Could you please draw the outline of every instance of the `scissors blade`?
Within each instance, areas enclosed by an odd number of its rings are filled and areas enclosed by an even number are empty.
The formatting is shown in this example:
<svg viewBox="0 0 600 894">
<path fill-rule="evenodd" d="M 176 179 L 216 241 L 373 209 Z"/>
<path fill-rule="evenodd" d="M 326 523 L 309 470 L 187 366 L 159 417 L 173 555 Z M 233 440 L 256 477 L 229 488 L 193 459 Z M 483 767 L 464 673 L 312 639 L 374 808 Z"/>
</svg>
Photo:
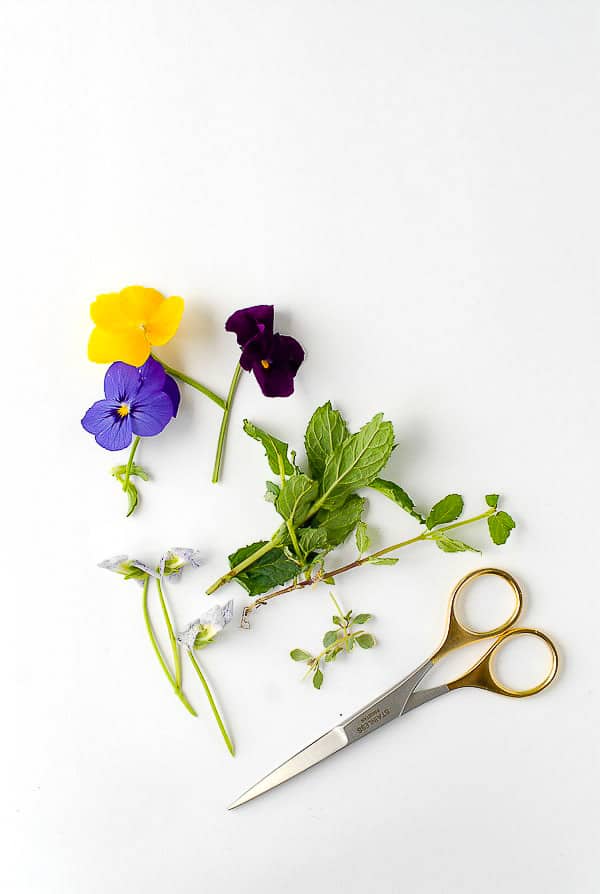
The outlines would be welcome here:
<svg viewBox="0 0 600 894">
<path fill-rule="evenodd" d="M 249 789 L 230 805 L 228 809 L 233 809 L 245 803 L 290 779 L 348 745 L 348 739 L 342 727 L 336 726 L 282 764 Z"/>
<path fill-rule="evenodd" d="M 428 660 L 398 684 L 386 691 L 340 725 L 335 727 L 285 762 L 249 789 L 230 805 L 228 809 L 233 809 L 268 791 L 295 776 L 402 714 L 413 691 L 432 666 L 432 662 Z"/>
<path fill-rule="evenodd" d="M 450 691 L 449 687 L 444 684 L 424 690 L 419 690 L 411 694 L 404 707 L 402 713 L 404 715 L 415 708 L 420 706 Z"/>
</svg>

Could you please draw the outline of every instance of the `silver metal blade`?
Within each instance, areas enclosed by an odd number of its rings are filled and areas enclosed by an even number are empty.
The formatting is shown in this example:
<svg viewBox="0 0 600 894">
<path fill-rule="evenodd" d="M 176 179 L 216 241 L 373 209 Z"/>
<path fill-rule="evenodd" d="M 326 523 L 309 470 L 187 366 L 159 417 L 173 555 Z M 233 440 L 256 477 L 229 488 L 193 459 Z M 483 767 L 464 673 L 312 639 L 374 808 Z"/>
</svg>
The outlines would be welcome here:
<svg viewBox="0 0 600 894">
<path fill-rule="evenodd" d="M 264 793 L 295 776 L 327 757 L 401 715 L 411 695 L 416 687 L 433 666 L 432 662 L 428 660 L 400 682 L 375 699 L 340 725 L 335 727 L 277 768 L 248 790 L 227 808 L 233 809 Z"/>
<path fill-rule="evenodd" d="M 402 713 L 404 715 L 415 708 L 420 706 L 450 691 L 447 685 L 443 684 L 436 687 L 431 688 L 414 692 L 412 694 L 407 701 Z"/>
<path fill-rule="evenodd" d="M 335 727 L 313 742 L 270 773 L 249 789 L 230 805 L 228 809 L 233 809 L 251 800 L 290 779 L 345 747 L 348 743 L 348 739 L 342 727 Z"/>
</svg>

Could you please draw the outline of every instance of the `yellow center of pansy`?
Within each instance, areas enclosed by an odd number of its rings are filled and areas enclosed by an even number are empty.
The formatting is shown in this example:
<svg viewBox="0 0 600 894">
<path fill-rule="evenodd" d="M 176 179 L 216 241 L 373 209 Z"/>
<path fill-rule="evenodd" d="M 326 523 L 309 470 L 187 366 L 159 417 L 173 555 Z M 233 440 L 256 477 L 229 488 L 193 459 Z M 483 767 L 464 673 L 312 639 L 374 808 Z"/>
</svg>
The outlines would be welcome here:
<svg viewBox="0 0 600 894">
<path fill-rule="evenodd" d="M 260 361 L 263 368 L 265 369 L 269 369 L 270 365 L 270 363 L 268 360 L 264 360 L 264 359 Z"/>
<path fill-rule="evenodd" d="M 130 410 L 129 405 L 125 403 L 122 403 L 120 407 L 119 407 L 117 411 L 119 416 L 121 417 L 125 417 L 129 414 Z"/>
</svg>

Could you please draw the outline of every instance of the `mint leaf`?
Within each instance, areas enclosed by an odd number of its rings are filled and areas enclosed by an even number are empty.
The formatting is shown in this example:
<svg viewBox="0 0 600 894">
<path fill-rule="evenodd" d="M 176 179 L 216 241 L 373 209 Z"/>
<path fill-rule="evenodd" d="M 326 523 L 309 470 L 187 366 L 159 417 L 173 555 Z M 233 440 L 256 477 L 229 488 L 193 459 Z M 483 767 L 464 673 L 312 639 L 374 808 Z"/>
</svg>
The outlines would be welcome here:
<svg viewBox="0 0 600 894">
<path fill-rule="evenodd" d="M 375 640 L 373 636 L 369 633 L 365 633 L 359 635 L 355 637 L 356 642 L 361 648 L 366 649 L 372 648 L 375 644 Z"/>
<path fill-rule="evenodd" d="M 276 500 L 280 492 L 280 487 L 272 481 L 266 481 L 266 490 L 264 495 L 264 499 L 268 502 L 275 503 Z"/>
<path fill-rule="evenodd" d="M 516 524 L 510 515 L 504 511 L 501 511 L 488 518 L 488 525 L 491 538 L 496 545 L 503 545 L 507 540 L 513 528 L 515 528 Z"/>
<path fill-rule="evenodd" d="M 363 511 L 365 500 L 357 495 L 351 495 L 342 505 L 330 510 L 320 510 L 314 518 L 320 529 L 325 530 L 329 546 L 334 547 L 344 542 L 357 525 Z"/>
<path fill-rule="evenodd" d="M 322 528 L 302 528 L 297 532 L 300 547 L 305 554 L 308 554 L 318 550 L 323 550 L 327 548 L 328 544 L 326 531 Z"/>
<path fill-rule="evenodd" d="M 485 496 L 485 500 L 488 506 L 492 508 L 496 509 L 498 504 L 499 496 L 498 494 L 489 494 Z"/>
<path fill-rule="evenodd" d="M 416 519 L 422 524 L 425 524 L 425 519 L 415 508 L 414 502 L 401 486 L 391 481 L 380 478 L 376 478 L 369 486 L 387 497 Z"/>
<path fill-rule="evenodd" d="M 356 615 L 353 622 L 354 624 L 361 625 L 366 623 L 370 621 L 373 617 L 373 615 L 369 613 L 361 613 Z"/>
<path fill-rule="evenodd" d="M 283 470 L 286 475 L 293 475 L 294 469 L 288 458 L 288 445 L 253 424 L 249 420 L 245 419 L 243 423 L 243 428 L 246 434 L 263 444 L 271 471 L 280 476 L 281 472 L 280 459 L 283 466 Z"/>
<path fill-rule="evenodd" d="M 368 550 L 370 543 L 370 538 L 367 531 L 367 524 L 363 521 L 359 521 L 356 528 L 356 543 L 358 551 L 361 555 Z"/>
<path fill-rule="evenodd" d="M 480 551 L 459 540 L 451 538 L 442 533 L 434 533 L 432 537 L 438 548 L 445 552 L 449 553 L 471 551 L 479 553 Z"/>
<path fill-rule="evenodd" d="M 329 650 L 324 657 L 324 661 L 329 663 L 335 660 L 338 654 L 342 651 L 342 646 Z"/>
<path fill-rule="evenodd" d="M 433 506 L 426 520 L 426 525 L 429 530 L 436 526 L 454 521 L 460 516 L 463 510 L 464 502 L 462 497 L 458 494 L 449 494 Z"/>
<path fill-rule="evenodd" d="M 305 521 L 310 509 L 318 494 L 318 484 L 305 475 L 300 473 L 293 476 L 285 481 L 275 502 L 276 510 L 284 519 L 288 520 L 296 527 L 300 525 Z"/>
<path fill-rule="evenodd" d="M 312 679 L 313 685 L 316 689 L 320 689 L 323 681 L 323 674 L 320 668 L 317 669 L 314 674 Z"/>
<path fill-rule="evenodd" d="M 349 436 L 346 423 L 341 415 L 337 410 L 333 410 L 330 400 L 316 410 L 308 424 L 305 435 L 305 447 L 312 477 L 318 480 L 322 475 L 328 458 Z"/>
<path fill-rule="evenodd" d="M 303 650 L 298 648 L 296 648 L 290 651 L 290 657 L 295 661 L 309 661 L 313 658 L 310 654 Z"/>
<path fill-rule="evenodd" d="M 273 588 L 284 584 L 297 575 L 299 570 L 297 563 L 286 557 L 283 549 L 277 547 L 262 556 L 255 562 L 237 575 L 234 579 L 252 596 L 260 595 Z M 265 545 L 266 541 L 261 541 L 241 548 L 228 556 L 231 569 L 257 551 L 260 547 Z"/>
<path fill-rule="evenodd" d="M 394 435 L 391 423 L 383 420 L 383 414 L 379 413 L 363 426 L 358 433 L 350 435 L 334 452 L 326 461 L 321 484 L 321 505 L 325 508 L 333 508 L 340 505 L 348 495 L 360 488 L 369 485 L 377 476 L 388 460 L 394 445 Z"/>
<path fill-rule="evenodd" d="M 398 558 L 388 557 L 375 557 L 368 560 L 368 564 L 379 565 L 395 565 L 399 560 Z"/>
<path fill-rule="evenodd" d="M 326 648 L 334 644 L 337 640 L 339 631 L 331 630 L 326 632 L 323 638 L 323 646 Z"/>
</svg>

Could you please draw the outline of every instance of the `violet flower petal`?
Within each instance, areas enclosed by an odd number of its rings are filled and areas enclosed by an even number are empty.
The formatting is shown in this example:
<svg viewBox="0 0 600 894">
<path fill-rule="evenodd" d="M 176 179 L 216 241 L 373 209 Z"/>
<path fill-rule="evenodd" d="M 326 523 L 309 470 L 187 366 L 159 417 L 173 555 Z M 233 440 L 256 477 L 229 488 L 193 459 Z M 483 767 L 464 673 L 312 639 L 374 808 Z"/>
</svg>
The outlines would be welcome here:
<svg viewBox="0 0 600 894">
<path fill-rule="evenodd" d="M 225 324 L 226 331 L 234 332 L 237 336 L 238 346 L 243 347 L 254 337 L 261 331 L 273 332 L 274 310 L 274 305 L 259 305 L 235 311 L 227 320 Z M 258 330 L 260 325 L 263 330 Z"/>
<path fill-rule="evenodd" d="M 153 392 L 165 390 L 164 385 L 167 377 L 163 367 L 157 360 L 150 356 L 142 366 L 137 370 L 139 378 L 145 394 Z"/>
<path fill-rule="evenodd" d="M 176 418 L 180 403 L 180 390 L 175 380 L 170 375 L 165 375 L 165 379 L 163 387 L 163 392 L 170 398 L 172 406 L 172 417 Z"/>
<path fill-rule="evenodd" d="M 264 395 L 268 397 L 286 397 L 292 394 L 294 390 L 294 378 L 304 358 L 304 351 L 299 343 L 293 337 L 276 334 L 273 337 L 270 353 L 259 361 L 252 362 L 252 370 Z M 269 364 L 266 369 L 262 362 L 263 359 Z"/>
<path fill-rule="evenodd" d="M 105 374 L 104 385 L 105 397 L 109 400 L 113 400 L 120 403 L 129 402 L 134 398 L 140 387 L 140 379 L 138 368 L 120 361 L 112 363 Z"/>
<path fill-rule="evenodd" d="M 142 396 L 142 391 L 131 405 L 129 415 L 123 418 L 130 420 L 131 431 L 138 436 L 145 437 L 153 436 L 161 433 L 173 416 L 173 407 L 171 399 L 166 393 L 159 391 Z"/>
<path fill-rule="evenodd" d="M 120 417 L 115 410 L 113 425 L 100 431 L 95 436 L 96 442 L 101 446 L 110 451 L 116 451 L 124 449 L 129 446 L 132 440 L 132 430 L 131 415 Z"/>
</svg>

